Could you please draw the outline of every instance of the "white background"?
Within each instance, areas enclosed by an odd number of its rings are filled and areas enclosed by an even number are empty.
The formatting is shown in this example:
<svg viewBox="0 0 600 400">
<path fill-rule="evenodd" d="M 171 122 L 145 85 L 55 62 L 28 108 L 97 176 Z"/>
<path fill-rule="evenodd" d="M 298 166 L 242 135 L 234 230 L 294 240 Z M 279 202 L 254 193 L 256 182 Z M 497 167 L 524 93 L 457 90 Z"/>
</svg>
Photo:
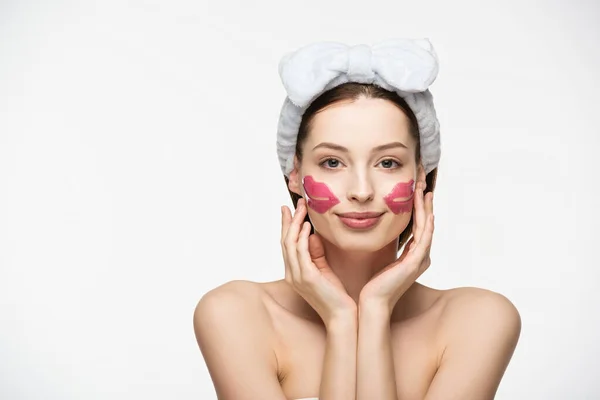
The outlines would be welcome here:
<svg viewBox="0 0 600 400">
<path fill-rule="evenodd" d="M 193 333 L 192 316 L 196 303 L 205 292 L 231 279 L 266 281 L 284 278 L 279 245 L 280 204 L 291 206 L 275 154 L 276 121 L 285 94 L 276 67 L 281 55 L 311 41 L 334 40 L 350 44 L 373 43 L 389 37 L 428 37 L 440 57 L 440 74 L 431 88 L 440 118 L 443 150 L 435 203 L 436 225 L 431 266 L 419 282 L 441 289 L 460 286 L 479 286 L 505 294 L 518 307 L 523 321 L 521 338 L 498 392 L 497 399 L 600 399 L 600 296 L 598 292 L 598 173 L 600 90 L 600 4 L 592 2 L 456 1 L 176 1 L 1 1 L 0 6 L 0 399 L 212 399 L 215 393 Z"/>
</svg>

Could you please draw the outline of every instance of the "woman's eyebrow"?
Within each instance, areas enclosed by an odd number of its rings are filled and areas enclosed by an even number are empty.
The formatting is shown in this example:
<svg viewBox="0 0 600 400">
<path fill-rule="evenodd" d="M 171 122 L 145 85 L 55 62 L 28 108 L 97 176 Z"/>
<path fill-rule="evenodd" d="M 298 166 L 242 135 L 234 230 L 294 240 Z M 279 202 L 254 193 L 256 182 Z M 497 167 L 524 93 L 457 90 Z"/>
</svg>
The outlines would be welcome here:
<svg viewBox="0 0 600 400">
<path fill-rule="evenodd" d="M 349 152 L 349 150 L 343 146 L 328 142 L 322 142 L 314 147 L 313 150 L 323 147 L 324 148 L 328 148 L 344 152 Z"/>
<path fill-rule="evenodd" d="M 408 149 L 407 146 L 400 142 L 392 142 L 382 145 L 378 146 L 372 149 L 372 152 L 376 152 L 393 148 L 399 147 L 403 148 Z M 314 147 L 313 150 L 321 147 L 336 150 L 343 152 L 350 152 L 347 148 L 333 143 L 327 142 L 322 142 Z"/>
<path fill-rule="evenodd" d="M 371 151 L 376 152 L 393 148 L 400 147 L 406 149 L 408 149 L 408 147 L 402 143 L 398 141 L 397 142 L 393 142 L 375 147 L 375 148 Z"/>
</svg>

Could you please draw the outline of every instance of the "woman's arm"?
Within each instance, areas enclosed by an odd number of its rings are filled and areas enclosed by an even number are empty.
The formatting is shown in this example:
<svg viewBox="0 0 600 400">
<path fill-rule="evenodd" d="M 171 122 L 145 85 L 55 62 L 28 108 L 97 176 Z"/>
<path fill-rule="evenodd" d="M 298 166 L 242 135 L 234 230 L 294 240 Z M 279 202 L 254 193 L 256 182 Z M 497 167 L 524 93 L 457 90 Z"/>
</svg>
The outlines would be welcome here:
<svg viewBox="0 0 600 400">
<path fill-rule="evenodd" d="M 359 298 L 359 319 L 357 399 L 362 400 L 373 398 L 384 400 L 397 400 L 397 392 L 391 342 L 390 317 L 397 302 L 417 279 L 430 265 L 430 251 L 434 227 L 433 204 L 433 192 L 423 194 L 426 187 L 426 176 L 422 165 L 419 165 L 418 181 L 415 187 L 412 236 L 406 244 L 400 257 L 378 272 L 362 289 Z"/>
<path fill-rule="evenodd" d="M 357 368 L 357 400 L 377 399 L 382 400 L 397 400 L 397 393 L 393 357 L 391 344 L 390 313 L 383 306 L 372 303 L 363 303 L 359 305 L 358 333 Z"/>
<path fill-rule="evenodd" d="M 357 346 L 358 326 L 356 314 L 334 320 L 326 327 L 327 331 L 326 348 L 321 379 L 319 398 L 321 400 L 347 400 L 356 398 L 356 384 Z"/>
<path fill-rule="evenodd" d="M 356 384 L 357 318 L 358 311 L 356 303 L 348 294 L 343 284 L 327 263 L 323 243 L 318 234 L 310 234 L 310 224 L 304 221 L 307 211 L 305 200 L 300 198 L 294 217 L 286 206 L 282 206 L 282 220 L 281 243 L 285 266 L 285 281 L 318 313 L 326 327 L 326 350 L 323 362 L 320 389 L 320 400 L 354 400 L 356 395 Z"/>
</svg>

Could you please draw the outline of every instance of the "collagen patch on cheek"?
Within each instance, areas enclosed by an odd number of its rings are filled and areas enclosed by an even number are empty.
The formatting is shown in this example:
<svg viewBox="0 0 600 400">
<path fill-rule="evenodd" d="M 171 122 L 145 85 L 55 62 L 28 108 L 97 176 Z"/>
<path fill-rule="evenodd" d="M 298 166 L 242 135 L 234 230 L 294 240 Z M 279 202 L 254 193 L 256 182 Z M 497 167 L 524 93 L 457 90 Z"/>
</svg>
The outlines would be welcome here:
<svg viewBox="0 0 600 400">
<path fill-rule="evenodd" d="M 302 181 L 308 206 L 318 213 L 324 213 L 332 207 L 340 202 L 339 200 L 328 187 L 325 183 L 317 182 L 310 176 L 305 176 Z"/>
<path fill-rule="evenodd" d="M 414 192 L 415 186 L 415 181 L 411 179 L 409 182 L 401 182 L 396 185 L 388 195 L 384 197 L 385 202 L 394 214 L 407 213 L 411 211 L 413 207 Z"/>
</svg>

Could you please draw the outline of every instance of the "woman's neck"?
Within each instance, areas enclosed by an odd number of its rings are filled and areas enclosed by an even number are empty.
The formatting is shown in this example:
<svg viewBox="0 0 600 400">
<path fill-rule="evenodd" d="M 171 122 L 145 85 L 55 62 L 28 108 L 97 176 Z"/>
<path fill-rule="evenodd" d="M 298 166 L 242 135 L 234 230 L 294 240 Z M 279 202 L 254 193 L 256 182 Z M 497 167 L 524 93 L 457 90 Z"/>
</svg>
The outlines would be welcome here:
<svg viewBox="0 0 600 400">
<path fill-rule="evenodd" d="M 327 261 L 332 270 L 338 277 L 346 289 L 349 295 L 358 304 L 360 293 L 362 289 L 373 276 L 382 269 L 397 259 L 398 245 L 398 240 L 393 241 L 377 252 L 351 252 L 343 250 L 328 242 L 323 239 L 323 244 Z"/>
</svg>

